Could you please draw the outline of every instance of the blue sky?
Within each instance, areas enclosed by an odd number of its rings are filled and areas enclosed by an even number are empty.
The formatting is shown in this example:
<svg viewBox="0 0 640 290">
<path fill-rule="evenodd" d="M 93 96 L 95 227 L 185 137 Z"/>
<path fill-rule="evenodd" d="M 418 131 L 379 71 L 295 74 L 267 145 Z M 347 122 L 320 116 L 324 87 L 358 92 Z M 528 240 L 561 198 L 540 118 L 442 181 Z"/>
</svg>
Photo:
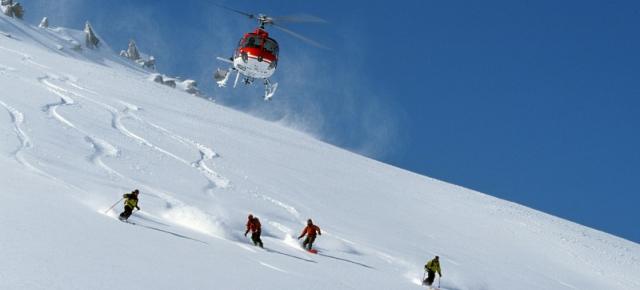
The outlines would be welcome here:
<svg viewBox="0 0 640 290">
<path fill-rule="evenodd" d="M 80 28 L 86 19 L 90 20 L 99 34 L 116 50 L 124 48 L 129 38 L 136 39 L 141 50 L 157 56 L 161 72 L 197 79 L 205 92 L 216 97 L 220 103 L 306 131 L 334 144 L 403 168 L 529 206 L 640 243 L 640 193 L 636 185 L 640 175 L 640 1 L 369 1 L 365 4 L 355 1 L 221 1 L 226 5 L 242 10 L 278 15 L 309 13 L 328 20 L 328 24 L 298 24 L 287 26 L 328 46 L 330 50 L 317 49 L 273 29 L 272 34 L 281 44 L 281 62 L 273 79 L 281 84 L 273 103 L 260 101 L 261 88 L 218 89 L 212 85 L 211 74 L 221 63 L 215 61 L 215 56 L 228 56 L 241 35 L 256 26 L 250 21 L 203 1 L 160 1 L 41 0 L 23 1 L 27 11 L 26 20 L 36 24 L 42 16 L 49 16 L 52 25 Z"/>
</svg>

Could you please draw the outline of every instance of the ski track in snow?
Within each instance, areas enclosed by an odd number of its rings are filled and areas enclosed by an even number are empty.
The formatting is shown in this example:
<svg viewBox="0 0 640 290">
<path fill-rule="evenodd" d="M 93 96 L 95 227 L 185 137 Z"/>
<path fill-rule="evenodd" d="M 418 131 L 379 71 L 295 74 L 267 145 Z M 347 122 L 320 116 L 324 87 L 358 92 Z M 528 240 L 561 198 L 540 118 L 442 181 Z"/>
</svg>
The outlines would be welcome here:
<svg viewBox="0 0 640 290">
<path fill-rule="evenodd" d="M 78 127 L 58 113 L 57 109 L 62 106 L 69 106 L 76 103 L 74 99 L 67 93 L 69 92 L 54 85 L 49 81 L 50 76 L 46 76 L 37 79 L 47 88 L 47 90 L 60 97 L 60 102 L 44 105 L 43 110 L 60 122 L 71 128 L 76 130 L 85 136 L 84 140 L 89 143 L 94 150 L 93 154 L 87 157 L 90 162 L 106 171 L 111 178 L 122 178 L 123 176 L 115 170 L 111 168 L 103 162 L 103 158 L 108 157 L 116 157 L 119 152 L 117 148 L 106 141 L 96 137 Z"/>
<path fill-rule="evenodd" d="M 12 154 L 18 162 L 24 166 L 28 169 L 32 171 L 48 178 L 59 181 L 60 180 L 38 168 L 30 163 L 24 158 L 23 153 L 27 150 L 33 148 L 32 142 L 29 137 L 22 128 L 25 119 L 24 114 L 11 106 L 0 100 L 0 105 L 4 107 L 8 111 L 11 116 L 14 126 L 14 130 L 20 143 L 20 147 L 15 150 Z"/>
<path fill-rule="evenodd" d="M 228 188 L 230 185 L 230 181 L 207 166 L 206 162 L 220 156 L 210 148 L 189 138 L 183 137 L 168 130 L 154 123 L 144 120 L 136 115 L 131 113 L 131 117 L 157 130 L 166 136 L 188 146 L 192 146 L 198 150 L 201 158 L 191 163 L 190 166 L 197 168 L 210 182 L 210 187 L 206 190 L 210 192 L 214 188 Z M 127 107 L 131 109 L 130 104 Z M 135 107 L 137 111 L 137 107 Z"/>
<path fill-rule="evenodd" d="M 28 54 L 18 51 L 1 46 L 0 45 L 0 49 L 7 51 L 20 56 L 22 61 L 23 61 L 36 66 L 40 68 L 48 69 L 52 69 L 50 67 L 46 66 L 34 61 L 32 57 Z"/>
<path fill-rule="evenodd" d="M 122 125 L 121 120 L 130 116 L 126 115 L 129 110 L 125 110 L 124 114 L 113 107 L 106 104 L 62 88 L 51 83 L 48 79 L 53 79 L 60 80 L 73 87 L 80 90 L 97 95 L 95 91 L 90 90 L 78 85 L 68 78 L 62 78 L 58 77 L 53 74 L 47 74 L 46 78 L 39 78 L 40 82 L 45 84 L 49 90 L 60 96 L 62 100 L 60 103 L 52 104 L 45 106 L 45 110 L 49 112 L 55 118 L 70 127 L 75 128 L 70 122 L 57 113 L 57 108 L 61 106 L 73 104 L 73 99 L 70 95 L 80 97 L 99 105 L 109 111 L 112 115 L 112 127 L 118 130 L 123 134 L 138 141 L 138 142 L 164 154 L 182 163 L 197 168 L 209 181 L 209 185 L 205 190 L 210 192 L 215 188 L 228 188 L 230 183 L 229 180 L 223 177 L 207 166 L 206 162 L 218 156 L 214 151 L 203 145 L 173 133 L 161 127 L 149 122 L 144 122 L 166 134 L 176 140 L 189 143 L 197 148 L 200 153 L 201 158 L 194 162 L 189 162 L 172 153 L 157 146 L 130 131 Z M 50 71 L 51 68 L 34 61 L 30 55 L 16 50 L 0 46 L 1 49 L 17 55 L 24 61 L 45 70 Z M 86 140 L 92 140 L 93 147 L 100 152 L 112 152 L 111 147 L 106 141 L 92 137 Z M 96 161 L 98 165 L 106 169 L 111 174 L 116 173 L 101 162 L 101 158 L 95 156 L 89 159 Z M 0 69 L 0 71 L 11 70 L 11 68 L 6 69 Z M 131 108 L 130 104 L 126 104 L 126 108 Z M 104 148 L 108 148 L 110 150 L 103 151 Z M 144 121 L 137 117 L 136 120 Z"/>
<path fill-rule="evenodd" d="M 58 107 L 64 106 L 71 105 L 75 103 L 73 99 L 53 88 L 47 87 L 47 90 L 51 92 L 60 97 L 60 102 L 53 103 L 47 104 L 43 107 L 43 111 L 48 113 L 48 114 L 67 126 L 72 128 L 76 128 L 74 124 L 73 124 L 65 118 L 60 115 L 57 111 Z M 46 77 L 39 77 L 38 81 L 46 84 Z"/>
<path fill-rule="evenodd" d="M 230 182 L 218 175 L 206 166 L 204 162 L 218 156 L 213 150 L 196 142 L 172 133 L 161 127 L 145 121 L 136 116 L 129 113 L 130 110 L 138 110 L 137 106 L 123 102 L 119 102 L 126 107 L 122 112 L 111 106 L 78 93 L 70 91 L 52 83 L 51 80 L 61 81 L 67 83 L 71 83 L 65 78 L 60 78 L 48 76 L 39 79 L 45 85 L 47 89 L 60 97 L 62 102 L 46 105 L 44 109 L 55 112 L 58 106 L 75 104 L 74 98 L 84 99 L 101 107 L 110 112 L 112 116 L 111 127 L 117 130 L 126 136 L 135 140 L 140 143 L 166 155 L 186 165 L 197 168 L 218 187 L 227 187 Z M 154 196 L 165 201 L 167 211 L 164 216 L 178 225 L 222 239 L 227 230 L 223 222 L 219 221 L 214 217 L 175 198 L 169 194 L 145 184 L 139 185 Z M 153 144 L 144 138 L 128 130 L 120 121 L 125 118 L 131 118 L 149 125 L 157 129 L 180 142 L 195 146 L 201 154 L 201 158 L 197 161 L 192 163 Z M 78 128 L 73 124 L 56 113 L 57 119 L 84 134 L 86 140 L 94 149 L 94 153 L 87 159 L 108 172 L 110 176 L 114 176 L 129 181 L 133 184 L 140 184 L 140 182 L 128 178 L 105 164 L 102 160 L 105 156 L 114 157 L 119 154 L 118 149 L 106 141 L 96 137 Z M 82 89 L 77 84 L 75 88 Z"/>
<path fill-rule="evenodd" d="M 293 231 L 292 230 L 292 229 L 284 225 L 274 221 L 268 221 L 268 224 L 285 234 L 291 235 Z"/>
<path fill-rule="evenodd" d="M 229 187 L 230 182 L 207 166 L 205 162 L 219 156 L 213 150 L 199 143 L 174 133 L 156 124 L 144 120 L 131 112 L 139 110 L 137 106 L 121 101 L 119 102 L 125 106 L 124 111 L 119 111 L 114 107 L 80 94 L 69 91 L 57 86 L 47 83 L 51 86 L 55 86 L 58 90 L 62 90 L 90 101 L 103 107 L 113 115 L 112 127 L 118 130 L 124 135 L 135 140 L 140 143 L 174 159 L 184 164 L 198 169 L 210 183 L 206 190 L 210 191 L 214 188 L 225 188 Z M 183 144 L 195 147 L 199 151 L 201 158 L 193 162 L 190 162 L 154 144 L 143 137 L 132 132 L 122 125 L 122 120 L 126 118 L 130 118 L 152 127 L 160 132 L 164 135 L 178 141 Z M 61 80 L 71 86 L 90 93 L 97 94 L 94 92 L 84 88 L 66 79 Z"/>
<path fill-rule="evenodd" d="M 85 136 L 85 141 L 89 143 L 95 152 L 86 158 L 99 167 L 104 169 L 110 176 L 115 176 L 120 178 L 130 180 L 132 184 L 139 183 L 126 177 L 122 174 L 106 165 L 101 159 L 105 156 L 114 157 L 118 155 L 118 151 L 116 147 L 101 139 L 97 138 L 78 128 L 72 123 L 57 113 L 56 109 L 62 105 L 68 105 L 75 104 L 75 100 L 68 95 L 71 94 L 80 97 L 80 95 L 71 92 L 53 84 L 50 82 L 51 76 L 48 75 L 38 80 L 45 85 L 47 89 L 61 98 L 61 102 L 45 105 L 43 109 L 47 111 L 59 121 L 68 126 L 77 130 Z M 184 205 L 183 203 L 167 194 L 162 193 L 162 191 L 144 184 L 141 188 L 146 188 L 148 192 L 152 192 L 154 196 L 160 198 L 166 202 L 168 208 Z M 111 126 L 125 135 L 128 130 L 120 125 L 119 118 L 122 118 L 116 113 L 114 113 L 115 109 L 111 108 L 112 118 Z M 98 102 L 93 102 L 100 105 L 102 104 Z"/>
<path fill-rule="evenodd" d="M 19 139 L 21 146 L 11 153 L 16 159 L 19 163 L 33 171 L 43 174 L 43 172 L 28 162 L 23 156 L 23 152 L 33 147 L 29 137 L 22 128 L 24 121 L 24 114 L 0 100 L 0 104 L 8 111 L 11 116 L 14 127 L 14 131 Z"/>
<path fill-rule="evenodd" d="M 280 207 L 293 216 L 297 219 L 301 218 L 300 217 L 300 213 L 296 210 L 296 208 L 285 203 L 263 194 L 254 193 L 254 196 L 260 198 L 264 200 L 272 203 L 278 207 Z"/>
<path fill-rule="evenodd" d="M 18 70 L 12 67 L 8 66 L 7 66 L 0 64 L 0 75 L 4 75 L 8 73 L 6 72 L 14 72 Z"/>
<path fill-rule="evenodd" d="M 111 168 L 102 161 L 104 156 L 112 157 L 116 157 L 119 152 L 117 148 L 105 141 L 101 139 L 97 139 L 90 136 L 86 136 L 85 139 L 91 146 L 94 150 L 94 153 L 88 157 L 88 160 L 102 168 L 113 178 L 117 177 L 122 179 L 123 175 L 116 171 Z"/>
<path fill-rule="evenodd" d="M 66 83 L 71 86 L 77 89 L 79 89 L 86 92 L 93 94 L 98 95 L 98 93 L 94 91 L 90 90 L 76 84 L 75 82 L 77 82 L 77 79 L 72 81 L 67 81 Z"/>
<path fill-rule="evenodd" d="M 284 270 L 269 264 L 261 261 L 259 263 L 264 266 L 270 269 L 272 269 L 276 271 L 284 273 L 288 273 L 288 272 Z"/>
</svg>

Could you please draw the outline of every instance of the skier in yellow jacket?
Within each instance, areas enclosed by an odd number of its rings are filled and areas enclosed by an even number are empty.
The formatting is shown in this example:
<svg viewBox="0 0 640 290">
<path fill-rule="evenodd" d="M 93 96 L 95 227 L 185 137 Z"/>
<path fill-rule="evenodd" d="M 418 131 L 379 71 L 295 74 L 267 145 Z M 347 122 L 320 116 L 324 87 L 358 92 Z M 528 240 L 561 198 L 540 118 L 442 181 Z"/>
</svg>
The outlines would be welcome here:
<svg viewBox="0 0 640 290">
<path fill-rule="evenodd" d="M 122 221 L 126 221 L 131 215 L 133 213 L 133 209 L 136 208 L 140 211 L 140 207 L 138 205 L 138 197 L 139 191 L 140 190 L 136 189 L 134 191 L 128 194 L 124 194 L 123 197 L 125 199 L 124 204 L 124 211 L 119 215 L 119 219 Z"/>
<path fill-rule="evenodd" d="M 442 277 L 441 270 L 439 262 L 439 257 L 435 255 L 435 258 L 429 261 L 425 264 L 425 271 L 427 271 L 428 277 L 422 283 L 429 286 L 433 284 L 435 277 L 435 273 L 437 272 L 440 277 Z"/>
</svg>

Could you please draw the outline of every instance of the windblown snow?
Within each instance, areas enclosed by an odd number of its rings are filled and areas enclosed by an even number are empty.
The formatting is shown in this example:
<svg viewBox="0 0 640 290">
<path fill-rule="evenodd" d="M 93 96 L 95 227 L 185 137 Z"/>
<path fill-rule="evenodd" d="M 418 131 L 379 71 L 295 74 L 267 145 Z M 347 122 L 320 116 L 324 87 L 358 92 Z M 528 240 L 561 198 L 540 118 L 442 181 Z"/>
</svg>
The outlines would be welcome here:
<svg viewBox="0 0 640 290">
<path fill-rule="evenodd" d="M 98 50 L 84 48 L 82 31 L 54 27 L 40 28 L 0 15 L 0 207 L 3 214 L 0 223 L 0 289 L 419 289 L 425 262 L 439 254 L 443 271 L 441 289 L 640 289 L 640 245 L 509 202 L 397 168 L 336 148 L 295 130 L 249 116 L 150 80 L 150 74 L 116 54 L 102 41 Z M 140 210 L 131 217 L 134 225 L 117 221 L 122 204 L 105 213 L 113 203 L 135 188 L 140 188 Z M 309 217 L 324 231 L 316 240 L 317 256 L 301 250 L 296 239 Z M 262 220 L 265 250 L 254 247 L 243 234 L 246 217 L 251 212 Z"/>
</svg>

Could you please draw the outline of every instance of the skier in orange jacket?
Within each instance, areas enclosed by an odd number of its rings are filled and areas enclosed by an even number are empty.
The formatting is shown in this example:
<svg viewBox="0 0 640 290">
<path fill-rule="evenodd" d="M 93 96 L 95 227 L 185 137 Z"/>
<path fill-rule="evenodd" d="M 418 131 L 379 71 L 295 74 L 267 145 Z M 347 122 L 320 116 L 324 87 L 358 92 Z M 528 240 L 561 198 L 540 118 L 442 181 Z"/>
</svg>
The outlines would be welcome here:
<svg viewBox="0 0 640 290">
<path fill-rule="evenodd" d="M 307 236 L 302 245 L 306 250 L 310 251 L 312 248 L 313 242 L 314 242 L 316 238 L 316 234 L 321 236 L 321 231 L 319 227 L 313 224 L 312 220 L 308 218 L 307 225 L 303 230 L 301 234 L 298 238 L 298 240 L 305 236 L 306 235 Z"/>
</svg>

